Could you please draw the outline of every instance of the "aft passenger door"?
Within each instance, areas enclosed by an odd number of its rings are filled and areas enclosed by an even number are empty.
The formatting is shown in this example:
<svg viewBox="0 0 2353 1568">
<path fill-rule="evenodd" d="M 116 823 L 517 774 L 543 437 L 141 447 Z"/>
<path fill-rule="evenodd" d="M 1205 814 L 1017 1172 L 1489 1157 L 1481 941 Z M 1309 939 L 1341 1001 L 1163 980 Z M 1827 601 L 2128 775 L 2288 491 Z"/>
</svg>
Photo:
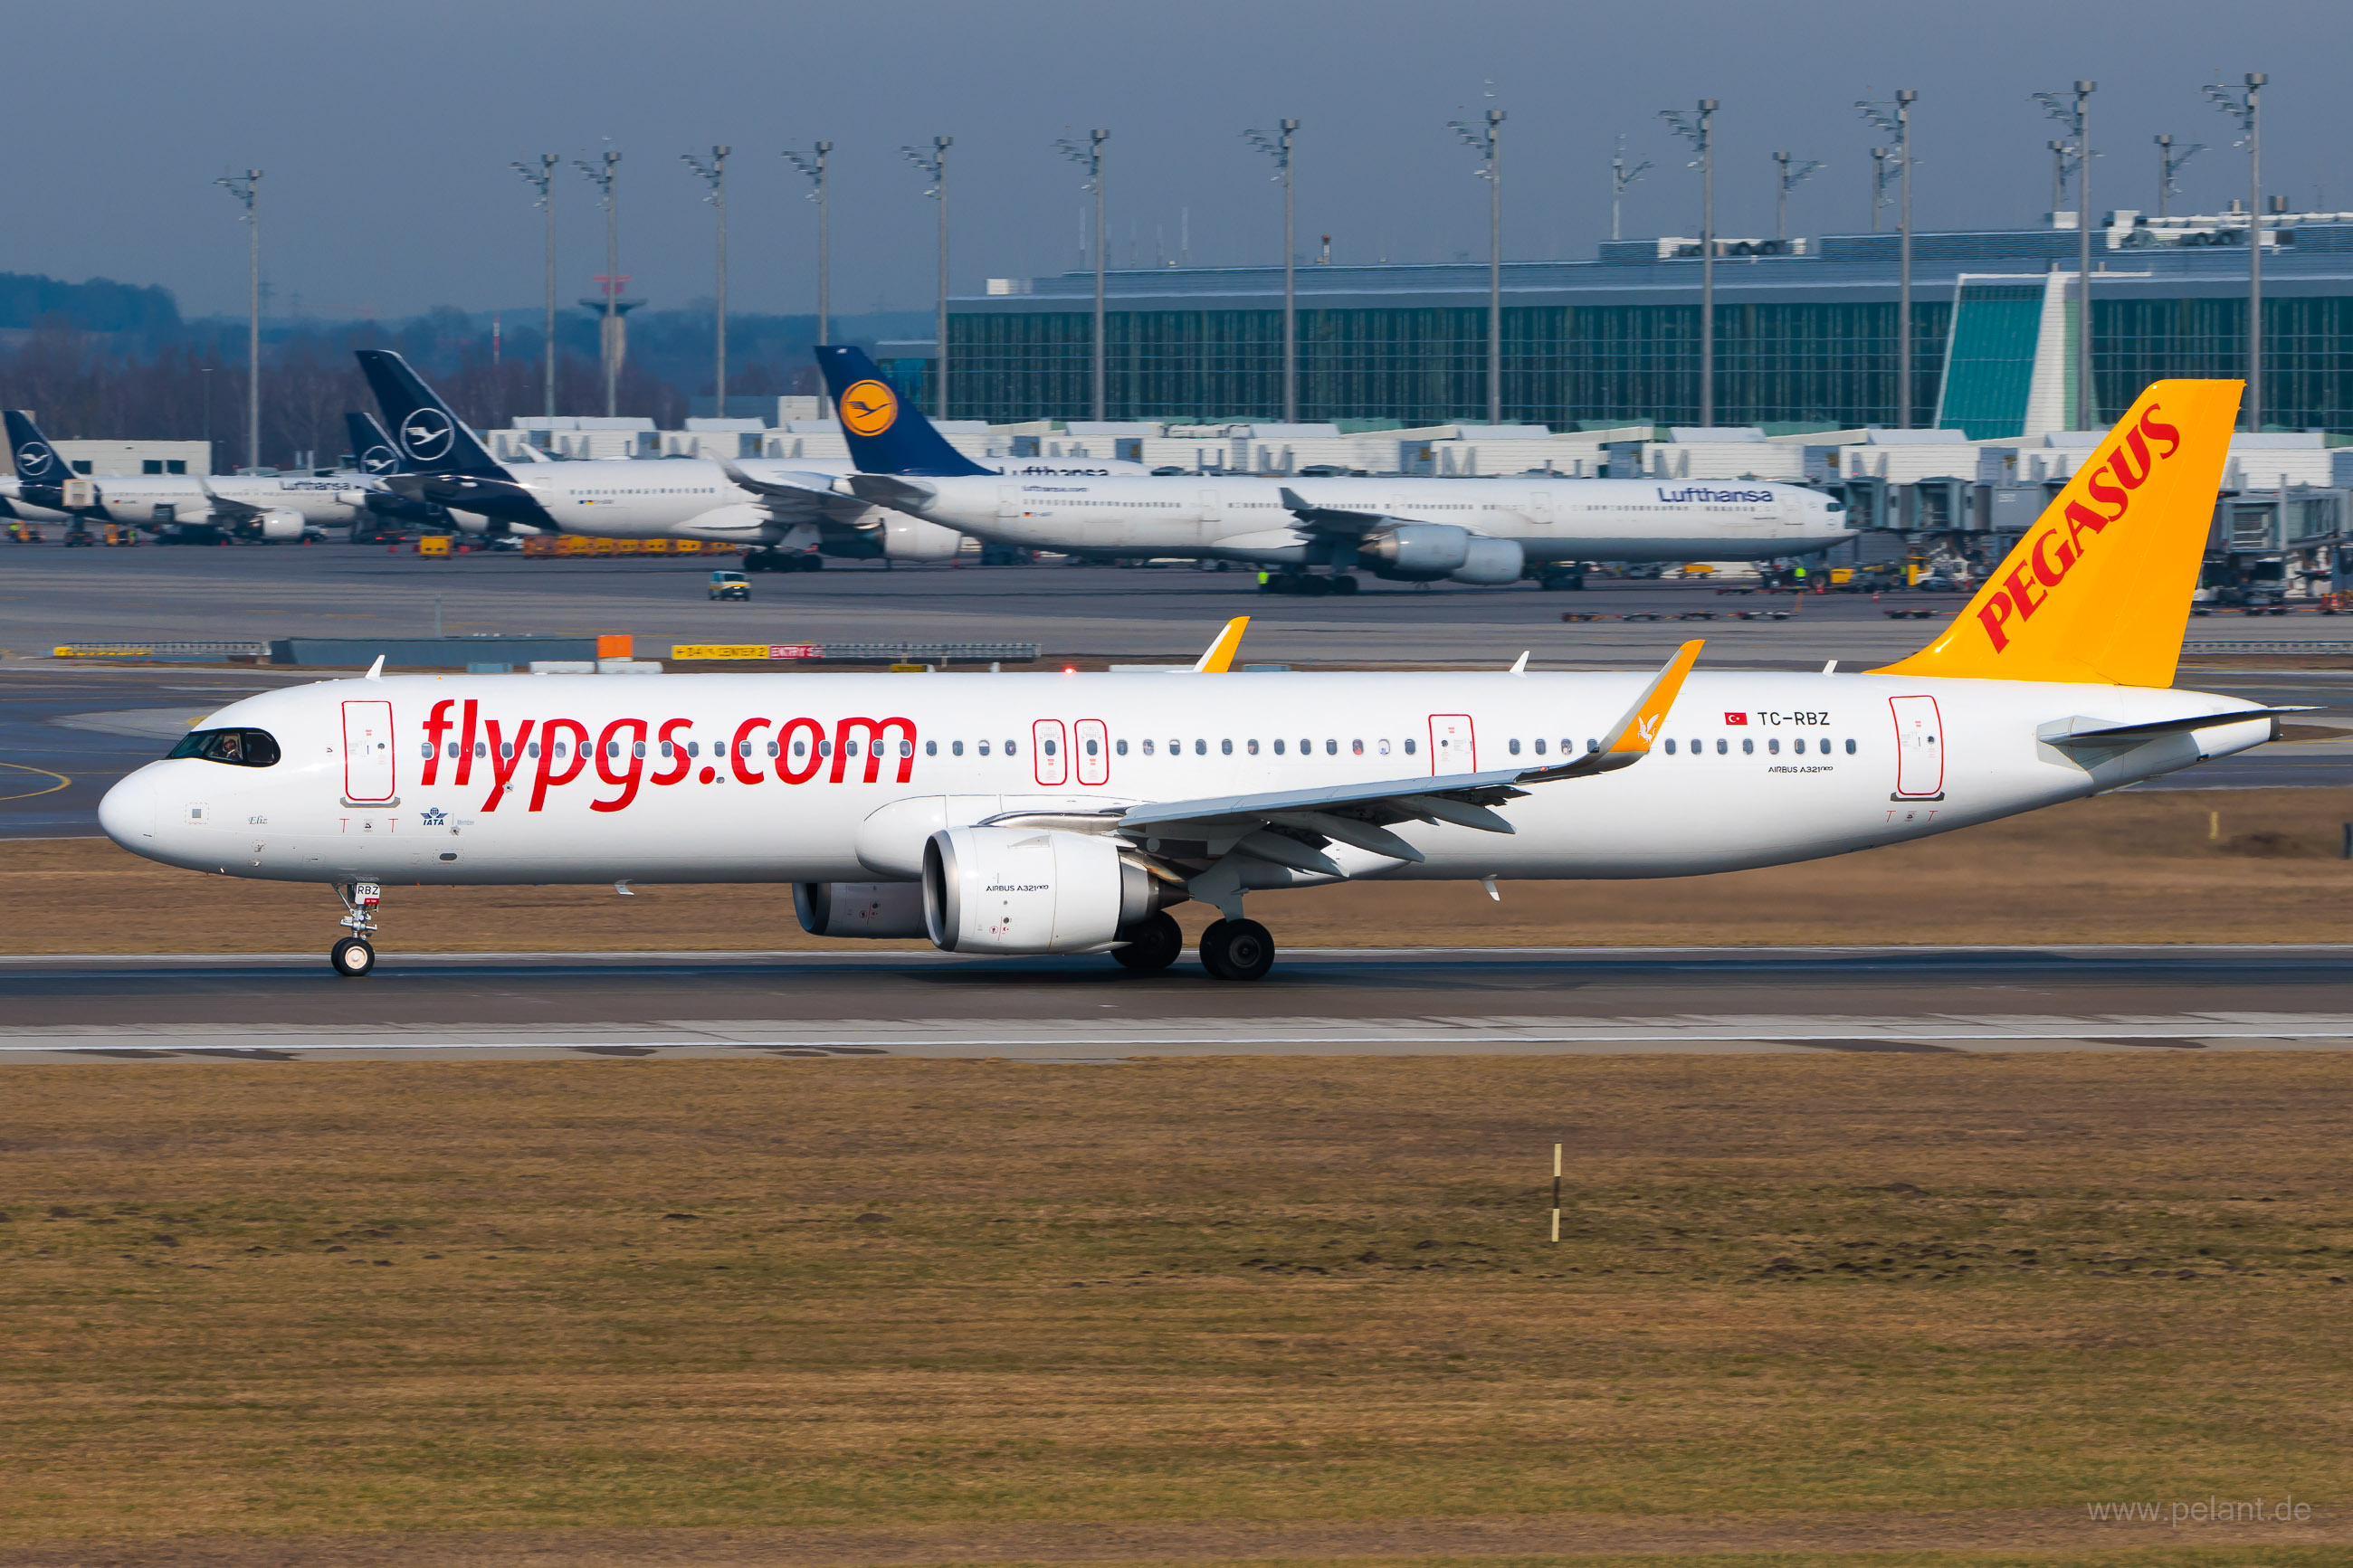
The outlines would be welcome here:
<svg viewBox="0 0 2353 1568">
<path fill-rule="evenodd" d="M 1433 775 L 1476 772 L 1475 745 L 1472 721 L 1468 715 L 1433 715 L 1430 717 L 1430 771 Z"/>
<path fill-rule="evenodd" d="M 396 796 L 395 758 L 392 749 L 392 704 L 382 700 L 348 700 L 342 703 L 345 800 L 354 804 L 389 804 Z"/>
<path fill-rule="evenodd" d="M 1106 726 L 1103 721 L 1090 719 L 1074 721 L 1072 737 L 1077 781 L 1082 786 L 1100 786 L 1107 784 L 1109 768 L 1109 743 Z"/>
<path fill-rule="evenodd" d="M 1926 695 L 1891 698 L 1897 744 L 1897 775 L 1894 795 L 1899 799 L 1940 799 L 1943 793 L 1945 739 L 1936 700 Z"/>
</svg>

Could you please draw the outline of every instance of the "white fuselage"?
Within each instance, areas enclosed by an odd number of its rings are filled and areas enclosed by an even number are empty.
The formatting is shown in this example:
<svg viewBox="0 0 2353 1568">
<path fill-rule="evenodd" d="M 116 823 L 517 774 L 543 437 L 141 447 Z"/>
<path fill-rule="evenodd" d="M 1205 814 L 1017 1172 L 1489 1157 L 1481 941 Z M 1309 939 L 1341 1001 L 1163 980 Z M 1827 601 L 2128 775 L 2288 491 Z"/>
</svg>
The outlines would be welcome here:
<svg viewBox="0 0 2353 1568">
<path fill-rule="evenodd" d="M 931 832 L 1013 811 L 1071 811 L 1546 764 L 1587 750 L 1647 685 L 1639 674 L 1266 674 L 1239 675 L 411 677 L 341 680 L 260 694 L 224 708 L 197 727 L 266 731 L 283 755 L 268 768 L 184 758 L 146 764 L 104 797 L 101 825 L 126 849 L 183 868 L 267 879 L 401 883 L 913 881 Z M 2261 743 L 2272 726 L 2260 719 L 2156 738 L 2089 766 L 2037 739 L 2038 726 L 2132 723 L 2244 709 L 2236 700 L 2187 691 L 1875 676 L 1736 672 L 1691 676 L 1650 755 L 1615 773 L 1543 784 L 1499 807 L 1514 834 L 1408 822 L 1396 830 L 1428 858 L 1419 865 L 1334 847 L 1349 877 L 1430 879 L 1666 877 L 1768 865 L 1897 843 L 2076 797 Z M 1334 879 L 1271 866 L 1251 886 L 1310 885 Z"/>
<path fill-rule="evenodd" d="M 345 498 L 375 487 L 368 475 L 349 474 L 321 477 L 305 474 L 277 476 L 224 475 L 198 479 L 194 476 L 102 476 L 92 479 L 100 515 L 107 521 L 148 525 L 167 521 L 234 523 L 238 519 L 225 512 L 216 518 L 213 500 L 201 487 L 206 485 L 220 499 L 259 510 L 295 511 L 309 524 L 346 526 L 361 512 Z"/>
<path fill-rule="evenodd" d="M 560 531 L 595 537 L 626 538 L 672 537 L 768 544 L 805 542 L 792 537 L 792 524 L 781 521 L 760 503 L 760 497 L 737 486 L 717 461 L 680 458 L 660 459 L 597 459 L 506 465 L 514 482 L 531 493 Z M 734 466 L 755 479 L 784 483 L 815 477 L 828 480 L 856 471 L 847 461 L 745 458 Z M 888 507 L 862 506 L 846 493 L 839 493 L 833 520 L 845 526 L 869 528 L 886 523 L 894 513 Z M 1052 464 L 1046 459 L 1001 459 L 1009 471 L 1052 468 L 1058 475 L 1080 472 L 1143 471 L 1133 463 Z"/>
<path fill-rule="evenodd" d="M 1467 479 L 1365 478 L 1265 479 L 1207 475 L 1096 480 L 969 477 L 923 479 L 934 497 L 907 508 L 934 521 L 992 541 L 1064 551 L 1150 553 L 1293 564 L 1322 561 L 1329 539 L 1300 529 L 1283 490 L 1314 507 L 1398 521 L 1447 524 L 1519 543 L 1530 562 L 1761 559 L 1817 552 L 1852 537 L 1831 497 L 1805 487 L 1757 480 L 1567 479 L 1538 476 Z"/>
</svg>

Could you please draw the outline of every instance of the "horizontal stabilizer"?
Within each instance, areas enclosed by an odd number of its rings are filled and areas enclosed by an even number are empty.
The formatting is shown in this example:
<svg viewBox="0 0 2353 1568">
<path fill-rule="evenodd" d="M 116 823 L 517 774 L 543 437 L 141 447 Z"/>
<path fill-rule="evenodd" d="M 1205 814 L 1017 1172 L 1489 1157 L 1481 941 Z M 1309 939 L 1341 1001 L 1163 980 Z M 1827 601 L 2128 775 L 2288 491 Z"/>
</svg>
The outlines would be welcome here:
<svg viewBox="0 0 2353 1568">
<path fill-rule="evenodd" d="M 2108 744 L 2267 719 L 2275 722 L 2279 718 L 2320 710 L 2314 705 L 2269 708 L 2253 708 L 2200 715 L 2190 715 L 2126 725 L 2110 725 L 2090 729 L 2063 729 L 2047 725 L 2036 737 L 2045 743 L 2062 747 L 2073 744 Z M 2086 721 L 2073 720 L 2061 721 L 2070 725 Z"/>
</svg>

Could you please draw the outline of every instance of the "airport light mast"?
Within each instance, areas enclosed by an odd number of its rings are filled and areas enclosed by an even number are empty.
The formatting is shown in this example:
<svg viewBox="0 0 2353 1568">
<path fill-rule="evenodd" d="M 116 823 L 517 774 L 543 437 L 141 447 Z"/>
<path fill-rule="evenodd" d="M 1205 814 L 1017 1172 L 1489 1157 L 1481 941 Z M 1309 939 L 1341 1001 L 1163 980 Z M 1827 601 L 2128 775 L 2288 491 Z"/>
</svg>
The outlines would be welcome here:
<svg viewBox="0 0 2353 1568">
<path fill-rule="evenodd" d="M 1773 155 L 1777 167 L 1777 239 L 1786 242 L 1788 238 L 1787 205 L 1788 195 L 1794 188 L 1824 166 L 1820 160 L 1809 160 L 1793 170 L 1791 152 L 1777 151 Z"/>
<path fill-rule="evenodd" d="M 1873 125 L 1894 137 L 1893 152 L 1900 182 L 1899 228 L 1899 292 L 1897 320 L 1898 428 L 1913 428 L 1915 354 L 1912 338 L 1912 269 L 1913 249 L 1912 197 L 1911 107 L 1919 95 L 1914 89 L 1899 89 L 1889 106 L 1859 100 L 1854 107 Z"/>
<path fill-rule="evenodd" d="M 2090 293 L 2090 230 L 2092 157 L 2088 136 L 2090 94 L 2097 89 L 2094 80 L 2076 80 L 2071 93 L 2040 92 L 2033 95 L 2048 115 L 2066 128 L 2069 136 L 2063 145 L 2072 149 L 2077 179 L 2079 270 L 2077 301 L 2074 420 L 2077 429 L 2090 429 L 2097 405 L 2092 383 L 2092 304 Z"/>
<path fill-rule="evenodd" d="M 2153 139 L 2158 150 L 2159 177 L 2157 216 L 2161 219 L 2169 216 L 2169 199 L 2179 195 L 2178 174 L 2196 154 L 2205 149 L 2204 143 L 2192 143 L 2176 152 L 2171 134 L 2158 134 Z"/>
<path fill-rule="evenodd" d="M 1296 118 L 1281 119 L 1278 132 L 1272 135 L 1254 130 L 1244 131 L 1243 138 L 1275 160 L 1278 172 L 1273 177 L 1283 188 L 1283 276 L 1284 285 L 1282 369 L 1283 419 L 1287 423 L 1298 422 L 1297 335 L 1293 186 L 1293 183 L 1294 135 L 1302 124 Z"/>
<path fill-rule="evenodd" d="M 259 258 L 258 186 L 264 172 L 250 168 L 242 175 L 226 175 L 213 182 L 227 190 L 244 207 L 243 220 L 249 229 L 249 278 L 248 468 L 259 468 L 259 362 L 260 289 Z"/>
<path fill-rule="evenodd" d="M 556 330 L 557 293 L 556 243 L 553 172 L 562 160 L 554 153 L 541 154 L 537 169 L 518 160 L 510 165 L 539 193 L 534 205 L 543 211 L 545 232 L 545 327 L 543 375 L 545 415 L 552 418 L 556 411 Z"/>
<path fill-rule="evenodd" d="M 716 272 L 714 387 L 717 416 L 724 419 L 728 414 L 726 356 L 727 313 L 727 268 L 725 162 L 733 148 L 723 145 L 713 145 L 708 161 L 693 154 L 681 154 L 681 161 L 710 187 L 706 200 L 714 205 L 716 216 Z"/>
<path fill-rule="evenodd" d="M 2046 142 L 2046 147 L 2053 154 L 2052 212 L 2055 214 L 2063 209 L 2065 184 L 2074 171 L 2073 148 L 2066 140 L 2052 140 Z"/>
<path fill-rule="evenodd" d="M 909 146 L 901 147 L 902 155 L 932 183 L 924 195 L 937 203 L 938 249 L 938 272 L 934 417 L 947 418 L 950 391 L 949 311 L 949 229 L 948 225 L 947 153 L 954 141 L 950 136 L 934 136 L 930 152 Z"/>
<path fill-rule="evenodd" d="M 1092 417 L 1098 422 L 1106 419 L 1105 265 L 1103 149 L 1110 133 L 1107 129 L 1092 129 L 1088 143 L 1082 144 L 1071 137 L 1058 138 L 1053 144 L 1063 155 L 1087 170 L 1089 177 L 1082 188 L 1093 195 L 1093 226 L 1092 237 L 1094 283 L 1092 370 Z"/>
<path fill-rule="evenodd" d="M 2235 121 L 2243 134 L 2236 144 L 2248 150 L 2250 183 L 2248 243 L 2250 252 L 2245 407 L 2249 431 L 2260 432 L 2263 426 L 2262 206 L 2260 91 L 2267 82 L 2267 73 L 2248 72 L 2241 85 L 2209 84 L 2201 91 L 2217 108 Z"/>
<path fill-rule="evenodd" d="M 1646 161 L 1630 167 L 1626 161 L 1624 134 L 1616 137 L 1616 149 L 1610 164 L 1612 178 L 1610 239 L 1615 242 L 1621 238 L 1621 205 L 1624 192 L 1652 168 L 1653 164 Z"/>
<path fill-rule="evenodd" d="M 1677 110 L 1662 110 L 1659 115 L 1694 147 L 1697 155 L 1692 165 L 1702 170 L 1702 297 L 1700 331 L 1700 393 L 1699 425 L 1704 428 L 1715 426 L 1715 326 L 1713 310 L 1715 244 L 1713 204 L 1713 117 L 1720 103 L 1715 99 L 1699 100 L 1695 114 L 1688 115 Z"/>
<path fill-rule="evenodd" d="M 821 346 L 830 342 L 829 289 L 828 160 L 835 144 L 828 140 L 813 142 L 811 153 L 805 154 L 789 148 L 781 154 L 813 183 L 813 190 L 806 195 L 818 209 L 818 287 L 817 341 Z M 819 408 L 827 406 L 823 392 L 819 393 Z"/>
<path fill-rule="evenodd" d="M 1490 184 L 1490 231 L 1487 395 L 1487 421 L 1491 426 L 1502 424 L 1502 345 L 1500 270 L 1502 187 L 1500 165 L 1500 129 L 1506 117 L 1504 110 L 1491 108 L 1486 110 L 1482 126 L 1454 120 L 1447 123 L 1463 143 L 1482 156 L 1477 174 Z"/>
<path fill-rule="evenodd" d="M 617 414 L 619 363 L 617 352 L 618 330 L 617 293 L 622 280 L 618 273 L 616 172 L 622 154 L 608 145 L 602 153 L 601 166 L 575 159 L 575 164 L 599 191 L 607 223 L 607 274 L 604 281 L 601 339 L 605 387 L 606 417 L 613 417 Z"/>
</svg>

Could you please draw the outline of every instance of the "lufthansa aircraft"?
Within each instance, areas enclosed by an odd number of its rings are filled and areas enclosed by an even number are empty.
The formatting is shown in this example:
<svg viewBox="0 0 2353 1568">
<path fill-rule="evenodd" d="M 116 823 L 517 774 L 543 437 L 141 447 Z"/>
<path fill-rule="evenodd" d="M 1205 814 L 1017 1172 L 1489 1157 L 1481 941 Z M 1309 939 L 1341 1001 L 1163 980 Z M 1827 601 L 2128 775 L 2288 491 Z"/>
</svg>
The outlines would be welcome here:
<svg viewBox="0 0 2353 1568">
<path fill-rule="evenodd" d="M 1366 478 L 1270 479 L 1214 475 L 1113 479 L 1017 479 L 987 473 L 955 453 L 917 410 L 904 406 L 862 351 L 825 346 L 816 351 L 860 473 L 843 482 L 856 495 L 991 541 L 1082 554 L 1177 556 L 1244 562 L 1284 569 L 1283 585 L 1303 593 L 1356 592 L 1357 568 L 1389 581 L 1506 584 L 1532 572 L 1551 579 L 1584 561 L 1753 560 L 1815 552 L 1849 539 L 1841 503 L 1810 488 L 1760 480 L 1604 480 L 1530 476 L 1466 479 Z M 1326 565 L 1329 576 L 1302 570 Z"/>
<path fill-rule="evenodd" d="M 16 473 L 5 495 L 33 506 L 96 521 L 135 524 L 172 536 L 209 541 L 228 536 L 275 542 L 299 540 L 314 526 L 348 524 L 359 505 L 353 479 L 346 476 L 285 475 L 83 477 L 76 474 L 23 410 L 2 414 Z"/>
<path fill-rule="evenodd" d="M 1241 981 L 1266 973 L 1273 941 L 1243 910 L 1250 891 L 1366 880 L 1646 878 L 1740 869 L 1894 845 L 2116 788 L 2273 740 L 2283 710 L 2170 687 L 2237 406 L 2238 382 L 2155 383 L 1953 622 L 1919 653 L 1872 673 L 1694 672 L 1695 641 L 1653 675 L 1509 672 L 1220 675 L 1242 630 L 1236 621 L 1191 673 L 540 677 L 368 676 L 272 691 L 235 701 L 103 797 L 102 828 L 132 853 L 199 872 L 331 885 L 348 908 L 331 963 L 349 976 L 370 971 L 379 902 L 387 885 L 655 881 L 791 883 L 803 924 L 822 935 L 911 939 L 972 954 L 1109 953 L 1133 970 L 1165 968 L 1183 947 L 1168 906 L 1192 900 L 1219 911 L 1198 950 L 1211 974 Z"/>
<path fill-rule="evenodd" d="M 362 349 L 356 353 L 389 425 L 396 466 L 381 482 L 396 495 L 487 519 L 480 532 L 564 532 L 607 538 L 677 538 L 738 542 L 752 552 L 746 566 L 818 567 L 826 556 L 921 562 L 952 560 L 962 542 L 955 531 L 835 489 L 839 465 L 801 460 L 604 459 L 507 464 L 493 458 L 476 436 L 396 353 Z M 1112 464 L 1040 465 L 1039 471 L 1110 473 Z"/>
</svg>

